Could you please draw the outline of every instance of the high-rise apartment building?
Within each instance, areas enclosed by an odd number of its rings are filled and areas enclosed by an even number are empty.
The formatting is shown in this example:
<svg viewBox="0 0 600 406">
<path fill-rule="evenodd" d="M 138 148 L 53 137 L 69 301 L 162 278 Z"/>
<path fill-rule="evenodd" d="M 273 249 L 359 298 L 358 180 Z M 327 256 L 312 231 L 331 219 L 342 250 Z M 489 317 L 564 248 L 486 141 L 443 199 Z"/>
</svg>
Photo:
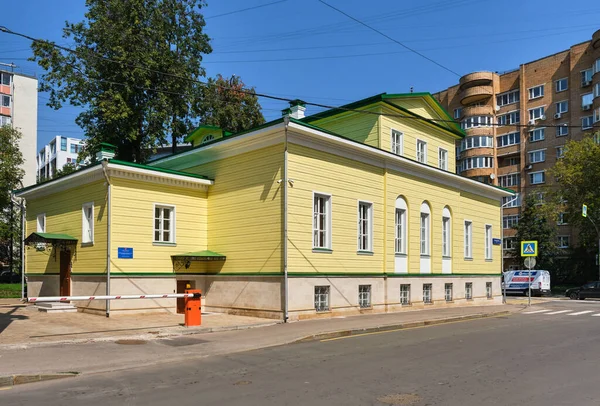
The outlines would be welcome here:
<svg viewBox="0 0 600 406">
<path fill-rule="evenodd" d="M 34 184 L 36 180 L 37 124 L 38 80 L 33 77 L 13 72 L 0 66 L 0 125 L 11 125 L 22 133 L 22 137 L 19 145 L 23 156 L 25 174 L 22 181 L 24 186 Z"/>
<path fill-rule="evenodd" d="M 481 71 L 468 74 L 461 78 L 458 84 L 433 95 L 461 124 L 467 135 L 457 146 L 457 172 L 464 176 L 518 191 L 518 199 L 507 198 L 503 211 L 504 253 L 515 243 L 513 226 L 518 220 L 522 197 L 532 193 L 539 199 L 543 199 L 543 190 L 553 185 L 554 181 L 547 171 L 562 157 L 566 140 L 581 140 L 584 134 L 599 130 L 600 124 L 600 29 L 592 35 L 592 40 L 572 46 L 567 50 L 521 65 L 518 69 L 502 73 Z M 576 238 L 570 226 L 562 221 L 563 216 L 559 213 L 557 221 L 559 247 L 568 248 Z M 509 261 L 505 261 L 505 270 L 511 266 Z"/>
<path fill-rule="evenodd" d="M 66 137 L 58 135 L 42 148 L 38 153 L 36 162 L 37 166 L 37 178 L 39 182 L 53 178 L 56 175 L 57 171 L 62 169 L 67 164 L 73 164 L 76 168 L 88 162 L 80 162 L 78 156 L 85 146 L 85 142 L 82 139 Z"/>
</svg>

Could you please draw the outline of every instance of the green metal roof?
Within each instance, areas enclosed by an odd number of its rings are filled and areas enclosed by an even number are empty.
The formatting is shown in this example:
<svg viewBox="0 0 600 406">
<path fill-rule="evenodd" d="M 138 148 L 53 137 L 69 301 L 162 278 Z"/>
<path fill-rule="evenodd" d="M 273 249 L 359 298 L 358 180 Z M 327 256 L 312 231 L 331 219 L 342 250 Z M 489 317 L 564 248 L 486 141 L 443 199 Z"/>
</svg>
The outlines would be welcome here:
<svg viewBox="0 0 600 406">
<path fill-rule="evenodd" d="M 177 254 L 170 256 L 174 259 L 180 260 L 201 261 L 225 261 L 226 256 L 216 252 L 208 250 L 201 250 L 203 251 L 190 252 L 181 254 Z"/>
<path fill-rule="evenodd" d="M 117 160 L 113 159 L 109 159 L 108 162 L 120 165 L 132 167 L 154 171 L 163 173 L 172 174 L 193 178 L 209 180 L 210 179 L 205 176 L 176 170 L 166 169 L 158 167 L 141 164 L 124 161 Z"/>
<path fill-rule="evenodd" d="M 23 241 L 27 244 L 44 243 L 76 243 L 78 239 L 67 234 L 50 233 L 33 232 Z"/>
</svg>

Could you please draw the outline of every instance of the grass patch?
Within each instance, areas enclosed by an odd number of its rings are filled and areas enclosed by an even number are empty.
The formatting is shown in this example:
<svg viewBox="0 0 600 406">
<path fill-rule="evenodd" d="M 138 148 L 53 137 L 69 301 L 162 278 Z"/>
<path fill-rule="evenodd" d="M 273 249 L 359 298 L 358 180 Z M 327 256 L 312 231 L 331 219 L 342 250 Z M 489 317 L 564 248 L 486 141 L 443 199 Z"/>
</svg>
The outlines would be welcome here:
<svg viewBox="0 0 600 406">
<path fill-rule="evenodd" d="M 0 298 L 20 298 L 21 296 L 21 284 L 19 283 L 17 284 L 0 284 Z"/>
</svg>

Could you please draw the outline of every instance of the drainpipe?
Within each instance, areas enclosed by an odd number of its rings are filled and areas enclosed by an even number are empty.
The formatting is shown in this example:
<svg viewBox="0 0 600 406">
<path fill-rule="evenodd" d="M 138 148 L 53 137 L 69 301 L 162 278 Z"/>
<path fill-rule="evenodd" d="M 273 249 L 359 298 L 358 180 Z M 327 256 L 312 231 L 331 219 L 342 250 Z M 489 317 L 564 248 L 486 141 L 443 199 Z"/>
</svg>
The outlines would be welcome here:
<svg viewBox="0 0 600 406">
<path fill-rule="evenodd" d="M 106 295 L 109 296 L 110 294 L 110 281 L 111 259 L 111 192 L 111 186 L 107 170 L 108 161 L 106 159 L 102 161 L 103 174 L 106 180 L 107 186 L 107 252 L 106 267 L 107 271 L 106 288 Z M 110 317 L 110 300 L 106 300 L 106 317 Z"/>
<path fill-rule="evenodd" d="M 21 200 L 21 242 L 20 246 L 21 264 L 21 299 L 25 299 L 25 252 L 24 243 L 26 231 L 26 205 L 25 200 L 23 197 Z"/>
<path fill-rule="evenodd" d="M 284 133 L 284 151 L 283 182 L 283 190 L 282 194 L 284 215 L 283 216 L 283 257 L 284 279 L 284 322 L 287 323 L 289 314 L 288 297 L 288 251 L 287 247 L 288 233 L 288 206 L 287 202 L 288 198 L 288 134 L 289 116 L 284 116 L 284 122 L 285 126 Z"/>
</svg>

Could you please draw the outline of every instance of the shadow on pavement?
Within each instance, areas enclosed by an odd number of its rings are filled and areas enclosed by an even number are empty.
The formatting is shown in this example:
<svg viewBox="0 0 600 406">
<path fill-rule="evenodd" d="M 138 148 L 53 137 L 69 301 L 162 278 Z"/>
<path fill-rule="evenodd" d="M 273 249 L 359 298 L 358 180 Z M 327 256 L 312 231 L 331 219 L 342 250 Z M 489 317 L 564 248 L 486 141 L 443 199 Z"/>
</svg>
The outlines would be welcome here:
<svg viewBox="0 0 600 406">
<path fill-rule="evenodd" d="M 17 315 L 13 314 L 22 306 L 13 306 L 11 309 L 9 306 L 9 310 L 5 312 L 2 310 L 6 308 L 0 308 L 2 312 L 0 312 L 0 334 L 15 320 L 24 320 L 30 317 L 23 315 Z"/>
</svg>

